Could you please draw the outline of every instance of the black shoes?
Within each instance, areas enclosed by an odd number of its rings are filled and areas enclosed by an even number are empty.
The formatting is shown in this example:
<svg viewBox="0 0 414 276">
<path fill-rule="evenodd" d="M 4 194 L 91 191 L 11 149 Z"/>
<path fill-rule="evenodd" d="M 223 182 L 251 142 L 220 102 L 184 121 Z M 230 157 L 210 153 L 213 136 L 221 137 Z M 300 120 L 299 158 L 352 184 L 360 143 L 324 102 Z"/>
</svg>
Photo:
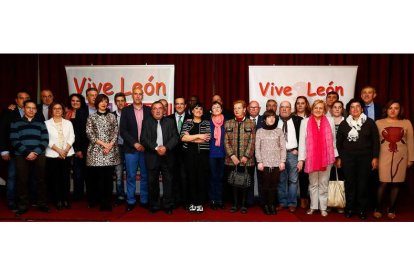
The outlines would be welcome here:
<svg viewBox="0 0 414 276">
<path fill-rule="evenodd" d="M 238 209 L 237 206 L 233 206 L 230 208 L 230 212 L 233 213 L 237 212 Z"/>
<path fill-rule="evenodd" d="M 136 204 L 127 204 L 126 209 L 127 212 L 131 211 L 135 208 Z"/>
<path fill-rule="evenodd" d="M 164 212 L 168 215 L 172 215 L 172 208 L 168 208 L 163 210 L 165 211 Z"/>
<path fill-rule="evenodd" d="M 346 210 L 344 214 L 345 217 L 347 218 L 351 218 L 353 216 L 353 212 L 350 210 Z"/>
<path fill-rule="evenodd" d="M 246 207 L 242 207 L 241 206 L 240 211 L 242 214 L 246 214 L 248 209 Z"/>
<path fill-rule="evenodd" d="M 362 220 L 366 220 L 367 219 L 367 215 L 366 212 L 363 211 L 359 213 L 359 218 Z"/>
<path fill-rule="evenodd" d="M 63 206 L 62 201 L 61 203 L 60 201 L 56 203 L 56 209 L 59 210 L 63 209 Z"/>
<path fill-rule="evenodd" d="M 277 213 L 277 211 L 274 205 L 270 205 L 269 210 L 271 215 L 276 215 Z"/>
<path fill-rule="evenodd" d="M 42 212 L 48 213 L 50 212 L 50 208 L 46 205 L 40 205 L 39 207 L 38 205 L 38 210 Z"/>
<path fill-rule="evenodd" d="M 268 205 L 264 205 L 263 210 L 266 215 L 270 215 L 271 214 L 270 210 L 270 206 Z"/>
<path fill-rule="evenodd" d="M 67 201 L 63 201 L 63 207 L 66 209 L 71 209 L 71 204 Z"/>
<path fill-rule="evenodd" d="M 22 215 L 23 215 L 23 214 L 28 212 L 28 209 L 20 209 L 16 211 L 15 216 L 18 217 Z"/>
</svg>

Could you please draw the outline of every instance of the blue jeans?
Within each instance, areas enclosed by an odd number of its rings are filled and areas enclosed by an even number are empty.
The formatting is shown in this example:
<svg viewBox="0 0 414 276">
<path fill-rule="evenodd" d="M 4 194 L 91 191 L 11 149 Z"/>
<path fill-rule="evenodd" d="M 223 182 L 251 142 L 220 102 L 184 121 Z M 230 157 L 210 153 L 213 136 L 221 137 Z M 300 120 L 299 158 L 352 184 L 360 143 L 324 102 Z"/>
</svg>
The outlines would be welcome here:
<svg viewBox="0 0 414 276">
<path fill-rule="evenodd" d="M 148 176 L 144 158 L 144 152 L 136 152 L 134 153 L 125 153 L 125 159 L 127 178 L 127 204 L 135 204 L 136 202 L 135 196 L 136 186 L 136 174 L 139 165 L 140 171 L 140 201 L 143 205 L 148 203 Z"/>
<path fill-rule="evenodd" d="M 224 163 L 224 157 L 222 158 L 209 158 L 210 170 L 210 175 L 209 196 L 209 200 L 212 201 L 219 203 L 223 203 L 223 197 L 222 199 L 223 189 L 223 185 Z"/>
<path fill-rule="evenodd" d="M 124 184 L 123 175 L 125 164 L 125 154 L 123 150 L 121 145 L 118 146 L 119 149 L 121 162 L 119 165 L 115 166 L 116 182 L 116 195 L 117 199 L 122 200 L 125 198 Z"/>
<path fill-rule="evenodd" d="M 280 181 L 278 187 L 278 194 L 279 204 L 285 207 L 290 206 L 296 207 L 297 205 L 298 178 L 297 164 L 298 162 L 298 155 L 295 155 L 290 152 L 287 152 L 287 157 L 285 165 L 285 169 L 280 174 Z"/>
<path fill-rule="evenodd" d="M 14 206 L 16 203 L 16 160 L 14 156 L 13 155 L 8 162 L 8 175 L 6 184 L 7 190 L 6 195 L 7 193 L 7 198 L 8 206 Z"/>
</svg>

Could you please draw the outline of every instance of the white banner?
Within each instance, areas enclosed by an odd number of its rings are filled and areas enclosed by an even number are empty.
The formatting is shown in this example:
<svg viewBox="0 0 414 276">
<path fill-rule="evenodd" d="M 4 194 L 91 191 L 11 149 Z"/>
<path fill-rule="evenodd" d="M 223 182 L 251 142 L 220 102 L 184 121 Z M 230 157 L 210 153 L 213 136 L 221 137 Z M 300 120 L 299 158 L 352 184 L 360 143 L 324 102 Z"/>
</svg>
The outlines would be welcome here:
<svg viewBox="0 0 414 276">
<path fill-rule="evenodd" d="M 103 93 L 109 97 L 110 103 L 110 108 L 114 103 L 114 95 L 119 92 L 125 93 L 128 103 L 132 103 L 132 89 L 136 86 L 140 87 L 144 93 L 143 103 L 148 105 L 160 99 L 165 99 L 169 102 L 168 115 L 172 112 L 174 97 L 174 65 L 119 65 L 115 66 L 65 66 L 68 82 L 69 94 L 75 93 L 82 94 L 86 97 L 85 91 L 92 86 L 97 89 L 99 93 Z"/>
<path fill-rule="evenodd" d="M 341 101 L 346 105 L 348 101 L 354 97 L 354 91 L 358 66 L 249 66 L 249 95 L 250 101 L 254 100 L 258 101 L 261 107 L 261 114 L 265 111 L 266 103 L 268 99 L 273 99 L 277 101 L 278 105 L 285 100 L 290 101 L 293 108 L 295 100 L 299 96 L 306 96 L 311 105 L 315 99 L 321 99 L 325 100 L 326 94 L 332 91 L 337 92 Z"/>
</svg>

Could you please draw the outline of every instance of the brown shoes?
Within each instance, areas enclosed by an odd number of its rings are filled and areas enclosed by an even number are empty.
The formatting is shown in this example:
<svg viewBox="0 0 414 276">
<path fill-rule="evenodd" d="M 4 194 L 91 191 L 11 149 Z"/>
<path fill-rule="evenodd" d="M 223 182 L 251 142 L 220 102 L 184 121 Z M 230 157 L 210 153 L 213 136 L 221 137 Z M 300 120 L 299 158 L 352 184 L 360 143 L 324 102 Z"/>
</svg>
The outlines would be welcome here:
<svg viewBox="0 0 414 276">
<path fill-rule="evenodd" d="M 308 203 L 309 205 L 308 199 L 304 198 L 301 198 L 300 201 L 300 206 L 303 210 L 304 209 L 308 208 Z"/>
</svg>

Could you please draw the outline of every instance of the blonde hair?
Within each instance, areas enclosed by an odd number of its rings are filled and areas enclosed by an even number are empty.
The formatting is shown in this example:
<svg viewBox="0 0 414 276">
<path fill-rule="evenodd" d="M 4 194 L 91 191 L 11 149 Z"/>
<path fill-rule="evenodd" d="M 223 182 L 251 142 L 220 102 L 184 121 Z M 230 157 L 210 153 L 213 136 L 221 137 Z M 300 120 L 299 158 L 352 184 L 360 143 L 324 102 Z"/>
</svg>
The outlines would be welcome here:
<svg viewBox="0 0 414 276">
<path fill-rule="evenodd" d="M 325 101 L 321 100 L 322 99 L 318 99 L 314 101 L 311 108 L 312 112 L 313 110 L 316 106 L 316 105 L 321 104 L 322 104 L 324 109 L 324 113 L 328 112 L 327 111 L 327 107 Z"/>
</svg>

